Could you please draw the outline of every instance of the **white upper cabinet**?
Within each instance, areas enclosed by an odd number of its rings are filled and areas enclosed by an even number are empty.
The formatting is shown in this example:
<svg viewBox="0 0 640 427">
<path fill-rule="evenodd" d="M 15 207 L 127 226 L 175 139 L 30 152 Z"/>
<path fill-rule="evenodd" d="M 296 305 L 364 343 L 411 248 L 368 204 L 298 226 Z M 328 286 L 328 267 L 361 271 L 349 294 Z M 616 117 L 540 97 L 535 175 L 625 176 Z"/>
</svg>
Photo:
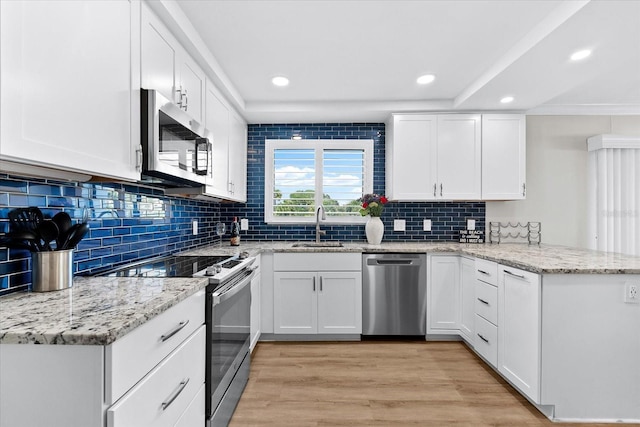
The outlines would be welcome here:
<svg viewBox="0 0 640 427">
<path fill-rule="evenodd" d="M 242 202 L 246 201 L 247 126 L 244 121 L 226 101 L 214 86 L 208 81 L 205 98 L 205 125 L 213 134 L 212 148 L 213 154 L 213 170 L 212 175 L 207 177 L 205 189 L 205 195 L 222 199 Z"/>
<path fill-rule="evenodd" d="M 245 202 L 247 197 L 246 193 L 247 173 L 247 126 L 243 119 L 233 111 L 230 114 L 229 162 L 229 199 L 234 201 Z"/>
<path fill-rule="evenodd" d="M 408 115 L 394 115 L 389 134 L 386 150 L 387 196 L 394 200 L 414 201 L 435 200 L 473 200 L 480 199 L 481 149 L 481 124 L 480 115 Z"/>
<path fill-rule="evenodd" d="M 387 133 L 386 152 L 386 192 L 389 199 L 405 201 L 460 200 L 508 200 L 523 199 L 526 194 L 525 169 L 525 152 L 526 148 L 525 127 L 525 115 L 440 114 L 436 115 L 416 114 L 394 114 Z"/>
<path fill-rule="evenodd" d="M 524 199 L 526 195 L 526 119 L 524 115 L 510 115 L 482 115 L 482 200 L 509 200 Z"/>
<path fill-rule="evenodd" d="M 1 28 L 0 71 L 1 110 L 0 159 L 27 165 L 44 167 L 62 171 L 134 181 L 141 177 L 136 162 L 140 139 L 139 111 L 140 65 L 139 35 L 140 3 L 120 0 L 107 2 L 29 1 L 0 1 Z"/>
<path fill-rule="evenodd" d="M 205 80 L 205 74 L 151 9 L 143 2 L 142 9 L 142 19 L 141 86 L 145 89 L 155 89 L 167 98 L 171 100 L 198 122 L 203 123 Z"/>
<path fill-rule="evenodd" d="M 386 148 L 386 194 L 388 198 L 395 200 L 413 201 L 420 200 L 433 200 L 436 196 L 435 190 L 437 161 L 436 155 L 437 119 L 435 115 L 419 115 L 394 115 L 387 135 Z"/>
<path fill-rule="evenodd" d="M 480 180 L 481 172 L 481 115 L 471 115 L 461 114 L 459 115 L 439 115 L 437 130 L 437 197 L 449 200 L 476 200 L 481 198 L 481 184 Z"/>
</svg>

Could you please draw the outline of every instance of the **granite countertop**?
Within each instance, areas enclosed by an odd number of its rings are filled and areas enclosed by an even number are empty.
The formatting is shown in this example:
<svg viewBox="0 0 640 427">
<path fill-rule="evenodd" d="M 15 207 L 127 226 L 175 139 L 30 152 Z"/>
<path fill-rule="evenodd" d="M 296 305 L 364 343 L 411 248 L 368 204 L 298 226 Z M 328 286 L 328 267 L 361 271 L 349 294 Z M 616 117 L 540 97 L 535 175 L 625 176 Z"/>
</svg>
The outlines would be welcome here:
<svg viewBox="0 0 640 427">
<path fill-rule="evenodd" d="M 209 283 L 207 278 L 150 278 L 74 277 L 73 286 L 64 290 L 42 293 L 27 292 L 11 294 L 0 299 L 0 344 L 59 344 L 108 345 L 144 323 L 202 289 Z"/>
<path fill-rule="evenodd" d="M 137 327 L 200 290 L 205 288 L 208 282 L 207 278 L 145 278 L 75 277 L 73 287 L 65 290 L 45 293 L 16 293 L 0 298 L 0 343 L 11 344 L 61 344 L 108 345 Z M 184 252 L 183 255 L 234 255 L 246 250 L 250 255 L 279 252 L 344 252 L 447 253 L 474 256 L 540 274 L 640 274 L 640 257 L 629 256 L 551 245 L 501 244 L 463 244 L 450 242 L 440 243 L 412 242 L 384 243 L 380 245 L 369 245 L 364 242 L 345 242 L 343 247 L 327 247 L 321 248 L 293 247 L 293 242 L 244 242 L 238 247 L 211 245 Z"/>
<path fill-rule="evenodd" d="M 379 245 L 370 245 L 364 242 L 343 242 L 343 247 L 293 247 L 294 241 L 270 242 L 250 242 L 242 242 L 240 247 L 223 246 L 222 250 L 231 255 L 243 250 L 253 254 L 264 252 L 300 252 L 304 253 L 323 252 L 354 252 L 358 253 L 373 252 L 417 253 L 429 252 L 436 253 L 453 253 L 481 258 L 540 274 L 640 274 L 640 257 L 553 245 L 532 245 L 517 243 L 485 244 L 467 244 L 451 242 L 436 243 L 426 242 L 392 242 Z M 212 245 L 187 252 L 184 254 L 219 254 L 221 249 L 217 246 Z"/>
</svg>

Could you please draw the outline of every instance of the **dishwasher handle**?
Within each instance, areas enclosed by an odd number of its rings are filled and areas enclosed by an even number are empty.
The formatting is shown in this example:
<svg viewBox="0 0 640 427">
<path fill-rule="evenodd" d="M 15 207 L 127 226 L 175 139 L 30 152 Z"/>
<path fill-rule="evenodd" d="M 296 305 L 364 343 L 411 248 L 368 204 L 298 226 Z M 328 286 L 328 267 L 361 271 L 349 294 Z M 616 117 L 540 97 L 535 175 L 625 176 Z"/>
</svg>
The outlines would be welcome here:
<svg viewBox="0 0 640 427">
<path fill-rule="evenodd" d="M 418 261 L 417 260 L 411 259 L 368 259 L 367 261 L 367 265 L 382 265 L 380 266 L 389 265 L 414 265 L 414 261 Z"/>
</svg>

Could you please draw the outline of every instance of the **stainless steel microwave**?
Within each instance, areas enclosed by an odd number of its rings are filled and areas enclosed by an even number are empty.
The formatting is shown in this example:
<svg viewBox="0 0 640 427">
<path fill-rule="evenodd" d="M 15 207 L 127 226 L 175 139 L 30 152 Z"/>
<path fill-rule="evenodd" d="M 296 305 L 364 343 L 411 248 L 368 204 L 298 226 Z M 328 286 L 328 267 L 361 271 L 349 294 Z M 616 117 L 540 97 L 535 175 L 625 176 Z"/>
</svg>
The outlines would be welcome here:
<svg viewBox="0 0 640 427">
<path fill-rule="evenodd" d="M 212 176 L 211 171 L 212 164 L 211 133 L 201 124 L 196 121 L 171 101 L 156 91 L 141 89 L 141 131 L 143 160 L 142 165 L 142 182 L 162 185 L 168 187 L 197 187 L 205 184 L 206 175 Z"/>
</svg>

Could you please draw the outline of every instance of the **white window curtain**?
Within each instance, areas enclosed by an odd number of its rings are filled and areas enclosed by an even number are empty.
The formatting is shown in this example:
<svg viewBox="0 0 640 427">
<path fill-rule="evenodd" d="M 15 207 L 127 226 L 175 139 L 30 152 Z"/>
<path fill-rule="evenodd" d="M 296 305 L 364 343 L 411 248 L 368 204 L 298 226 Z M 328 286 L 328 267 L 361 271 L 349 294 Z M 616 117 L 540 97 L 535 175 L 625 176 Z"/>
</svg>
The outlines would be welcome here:
<svg viewBox="0 0 640 427">
<path fill-rule="evenodd" d="M 588 170 L 589 212 L 590 240 L 592 249 L 640 256 L 640 137 L 631 137 L 616 135 L 599 135 L 587 139 L 589 162 Z"/>
</svg>

